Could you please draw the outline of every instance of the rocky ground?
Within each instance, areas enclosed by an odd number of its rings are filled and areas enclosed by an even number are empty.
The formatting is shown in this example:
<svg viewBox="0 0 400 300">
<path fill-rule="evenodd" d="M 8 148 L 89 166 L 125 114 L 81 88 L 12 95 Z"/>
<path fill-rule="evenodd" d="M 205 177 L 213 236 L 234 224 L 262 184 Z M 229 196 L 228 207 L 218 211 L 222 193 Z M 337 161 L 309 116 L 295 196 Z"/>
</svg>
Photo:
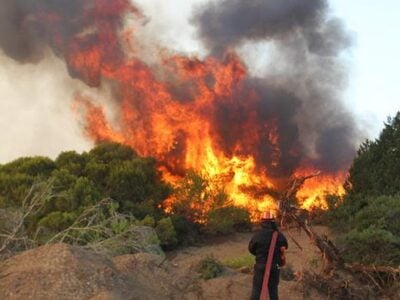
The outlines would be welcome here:
<svg viewBox="0 0 400 300">
<path fill-rule="evenodd" d="M 231 236 L 212 240 L 198 247 L 189 247 L 168 254 L 166 258 L 151 254 L 143 254 L 126 255 L 110 258 L 84 249 L 63 244 L 48 245 L 22 253 L 7 260 L 0 265 L 0 299 L 102 299 L 194 299 L 248 299 L 251 291 L 252 274 L 231 269 L 225 268 L 222 275 L 214 279 L 208 280 L 201 279 L 196 271 L 197 264 L 205 257 L 212 256 L 218 260 L 237 257 L 247 253 L 247 245 L 252 233 L 238 233 Z M 290 246 L 287 255 L 288 264 L 295 273 L 300 272 L 305 268 L 312 268 L 318 271 L 320 267 L 318 254 L 306 235 L 295 230 L 290 230 L 287 234 Z M 301 283 L 295 280 L 287 281 L 281 279 L 280 290 L 281 299 L 324 299 L 310 291 L 304 291 Z M 295 245 L 289 236 L 293 237 L 300 245 L 302 249 Z M 313 228 L 320 233 L 327 230 L 322 227 Z"/>
</svg>

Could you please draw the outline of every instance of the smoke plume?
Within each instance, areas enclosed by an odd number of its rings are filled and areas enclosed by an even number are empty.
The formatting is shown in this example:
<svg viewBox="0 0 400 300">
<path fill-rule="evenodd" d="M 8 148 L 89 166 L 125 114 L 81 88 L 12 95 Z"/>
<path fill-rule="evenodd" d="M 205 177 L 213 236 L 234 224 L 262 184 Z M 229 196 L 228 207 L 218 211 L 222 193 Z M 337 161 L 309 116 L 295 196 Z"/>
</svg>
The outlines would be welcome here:
<svg viewBox="0 0 400 300">
<path fill-rule="evenodd" d="M 346 85 L 346 65 L 341 55 L 353 44 L 351 37 L 340 20 L 330 15 L 329 6 L 326 0 L 223 0 L 208 3 L 199 9 L 194 17 L 194 23 L 199 27 L 199 36 L 207 46 L 211 54 L 218 57 L 229 49 L 234 49 L 248 43 L 264 41 L 269 43 L 271 51 L 264 54 L 271 56 L 272 66 L 260 77 L 248 79 L 248 85 L 256 90 L 261 99 L 255 110 L 259 119 L 276 120 L 279 133 L 280 164 L 274 171 L 289 173 L 299 164 L 312 161 L 313 165 L 327 171 L 336 171 L 349 164 L 354 155 L 357 138 L 359 133 L 352 115 L 341 102 L 341 94 Z M 265 163 L 271 155 L 271 149 L 265 149 L 259 153 L 259 160 Z"/>
<path fill-rule="evenodd" d="M 65 62 L 70 76 L 79 79 L 91 87 L 100 87 L 104 81 L 112 86 L 115 105 L 119 111 L 116 127 L 105 118 L 104 105 L 95 104 L 83 96 L 76 99 L 87 111 L 85 131 L 94 141 L 113 140 L 130 145 L 144 155 L 152 155 L 161 160 L 173 171 L 183 167 L 202 166 L 197 162 L 209 158 L 209 152 L 203 154 L 206 143 L 212 143 L 214 153 L 222 153 L 221 157 L 229 161 L 233 157 L 252 157 L 260 170 L 267 170 L 269 176 L 278 177 L 290 176 L 301 167 L 310 167 L 335 172 L 347 167 L 355 152 L 355 137 L 359 134 L 351 115 L 340 101 L 342 91 L 346 85 L 346 66 L 341 56 L 351 44 L 351 38 L 340 20 L 330 16 L 329 6 L 326 0 L 225 0 L 209 2 L 195 11 L 193 21 L 210 55 L 203 60 L 165 51 L 159 51 L 160 61 L 150 66 L 141 55 L 140 41 L 133 39 L 134 43 L 128 43 L 123 31 L 126 18 L 142 19 L 141 12 L 128 0 L 0 0 L 0 47 L 6 55 L 21 63 L 34 63 L 40 61 L 50 50 Z M 243 45 L 261 41 L 270 43 L 273 65 L 260 76 L 249 76 L 242 61 L 237 54 L 237 49 Z"/>
<path fill-rule="evenodd" d="M 41 1 L 27 0 L 0 0 L 0 46 L 6 55 L 22 63 L 37 62 L 43 58 L 48 48 L 52 49 L 53 53 L 66 61 L 69 72 L 72 77 L 81 79 L 90 86 L 98 86 L 100 82 L 100 66 L 108 60 L 121 60 L 123 55 L 120 43 L 115 33 L 121 28 L 124 14 L 129 12 L 137 13 L 136 9 L 130 4 L 129 0 L 115 0 L 111 1 L 105 0 L 45 0 Z M 79 50 L 85 52 L 79 59 L 80 64 L 92 64 L 91 66 L 87 65 L 83 68 L 78 68 L 70 57 Z"/>
</svg>

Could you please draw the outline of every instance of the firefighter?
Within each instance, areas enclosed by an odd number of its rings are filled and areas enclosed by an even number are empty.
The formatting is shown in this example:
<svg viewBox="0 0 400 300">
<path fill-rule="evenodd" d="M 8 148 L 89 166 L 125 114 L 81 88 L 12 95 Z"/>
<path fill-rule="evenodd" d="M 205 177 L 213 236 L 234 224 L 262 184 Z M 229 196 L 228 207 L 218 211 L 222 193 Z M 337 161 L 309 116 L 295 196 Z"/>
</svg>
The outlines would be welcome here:
<svg viewBox="0 0 400 300">
<path fill-rule="evenodd" d="M 261 230 L 255 233 L 251 240 L 250 240 L 248 248 L 251 254 L 256 255 L 256 262 L 254 266 L 254 273 L 251 300 L 259 300 L 261 293 L 269 250 L 274 230 L 277 232 L 277 237 L 271 265 L 268 286 L 269 299 L 274 300 L 278 300 L 278 288 L 280 273 L 280 268 L 284 263 L 284 256 L 283 254 L 284 250 L 288 248 L 288 243 L 286 238 L 279 230 L 275 219 L 271 212 L 265 212 L 262 216 L 260 221 L 261 225 Z"/>
</svg>

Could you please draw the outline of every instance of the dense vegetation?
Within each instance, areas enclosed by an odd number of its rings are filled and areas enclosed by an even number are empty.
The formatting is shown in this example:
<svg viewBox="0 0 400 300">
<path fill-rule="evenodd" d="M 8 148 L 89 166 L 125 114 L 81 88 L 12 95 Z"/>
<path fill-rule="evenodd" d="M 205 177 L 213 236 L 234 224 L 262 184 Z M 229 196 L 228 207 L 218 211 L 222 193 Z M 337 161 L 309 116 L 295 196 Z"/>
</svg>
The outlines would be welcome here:
<svg viewBox="0 0 400 300">
<path fill-rule="evenodd" d="M 174 188 L 162 181 L 154 159 L 139 156 L 131 148 L 119 144 L 105 143 L 98 145 L 90 151 L 80 154 L 73 151 L 63 152 L 54 160 L 44 157 L 24 157 L 0 166 L 0 213 L 9 215 L 9 220 L 13 214 L 24 214 L 27 207 L 41 195 L 42 201 L 34 205 L 34 209 L 24 221 L 23 229 L 27 236 L 40 244 L 53 240 L 63 232 L 62 240 L 82 243 L 98 241 L 102 238 L 125 234 L 135 226 L 149 226 L 154 228 L 161 244 L 166 249 L 171 249 L 184 242 L 190 242 L 200 230 L 211 233 L 230 233 L 237 224 L 250 223 L 247 211 L 231 206 L 223 189 L 212 187 L 209 181 L 192 171 Z M 171 207 L 173 214 L 167 216 L 162 207 L 162 202 L 169 197 L 174 197 L 175 201 Z M 84 233 L 79 235 L 70 228 L 85 228 L 92 225 L 93 234 Z M 210 205 L 210 211 L 207 215 L 202 208 L 204 201 Z M 191 203 L 199 203 L 196 209 Z M 202 225 L 206 220 L 209 225 Z"/>
<path fill-rule="evenodd" d="M 395 117 L 388 120 L 378 139 L 372 141 L 368 140 L 362 144 L 350 169 L 348 180 L 346 184 L 347 194 L 341 204 L 338 200 L 337 208 L 330 212 L 329 216 L 333 224 L 341 233 L 339 240 L 344 249 L 346 261 L 368 264 L 391 265 L 396 267 L 400 265 L 400 112 Z"/>
<path fill-rule="evenodd" d="M 154 159 L 141 157 L 130 148 L 119 144 L 104 143 L 98 145 L 90 151 L 79 154 L 74 151 L 63 152 L 54 160 L 44 157 L 24 157 L 0 166 L 0 234 L 8 233 L 18 226 L 17 220 L 30 209 L 29 215 L 23 219 L 23 233 L 38 244 L 59 240 L 83 244 L 91 242 L 97 245 L 102 239 L 115 244 L 122 240 L 137 234 L 136 227 L 141 226 L 153 227 L 159 243 L 166 249 L 172 249 L 181 244 L 194 241 L 200 232 L 212 234 L 227 234 L 240 227 L 245 229 L 250 223 L 248 211 L 232 206 L 222 187 L 194 172 L 189 172 L 174 188 L 162 181 Z M 346 261 L 397 266 L 400 262 L 400 113 L 387 122 L 378 139 L 372 141 L 368 140 L 362 144 L 350 169 L 346 185 L 347 195 L 342 199 L 331 197 L 329 203 L 331 209 L 328 215 L 333 227 L 340 230 L 339 239 Z M 173 200 L 169 205 L 169 214 L 165 213 L 163 203 L 168 198 Z M 3 239 L 0 235 L 0 246 Z"/>
</svg>

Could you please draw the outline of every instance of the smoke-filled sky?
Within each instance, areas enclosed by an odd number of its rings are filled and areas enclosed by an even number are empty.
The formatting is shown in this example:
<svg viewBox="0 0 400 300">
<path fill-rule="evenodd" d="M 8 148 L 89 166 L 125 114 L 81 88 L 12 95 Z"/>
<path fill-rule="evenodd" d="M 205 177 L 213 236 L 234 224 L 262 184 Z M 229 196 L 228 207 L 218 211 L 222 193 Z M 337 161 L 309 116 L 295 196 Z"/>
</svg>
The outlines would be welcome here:
<svg viewBox="0 0 400 300">
<path fill-rule="evenodd" d="M 79 151 L 90 148 L 91 143 L 85 138 L 71 109 L 71 100 L 76 89 L 85 90 L 90 93 L 97 93 L 76 79 L 71 79 L 63 62 L 49 52 L 45 59 L 36 64 L 21 64 L 4 55 L 0 55 L 0 142 L 0 163 L 25 155 L 48 155 L 54 157 L 61 151 L 74 149 Z M 372 0 L 331 0 L 332 14 L 343 19 L 343 23 L 337 22 L 322 30 L 326 36 L 331 36 L 338 48 L 347 50 L 340 54 L 347 63 L 345 70 L 339 70 L 347 75 L 349 87 L 343 97 L 346 101 L 347 106 L 359 116 L 361 121 L 369 127 L 367 131 L 370 136 L 376 135 L 387 115 L 393 114 L 399 109 L 400 95 L 396 73 L 400 66 L 397 57 L 400 50 L 400 42 L 397 34 L 400 24 L 395 13 L 400 6 L 395 0 L 385 0 L 377 2 Z M 170 48 L 202 56 L 207 54 L 204 45 L 217 55 L 221 47 L 236 47 L 254 76 L 265 76 L 273 58 L 274 49 L 268 42 L 269 37 L 283 36 L 298 23 L 314 22 L 306 16 L 310 8 L 300 6 L 301 14 L 277 30 L 273 29 L 273 18 L 263 14 L 264 19 L 271 20 L 271 32 L 259 31 L 246 27 L 246 22 L 230 37 L 225 30 L 234 16 L 235 10 L 221 12 L 226 18 L 227 26 L 219 28 L 220 22 L 213 22 L 213 18 L 221 19 L 218 10 L 209 9 L 211 13 L 205 14 L 193 14 L 193 10 L 204 11 L 205 0 L 139 0 L 135 2 L 142 8 L 147 19 L 143 35 L 156 33 L 161 43 Z M 314 31 L 306 29 L 313 26 L 305 24 L 306 39 L 322 57 L 334 55 L 329 51 L 337 51 L 333 48 L 321 43 Z M 280 47 L 290 54 L 290 42 L 297 43 L 295 38 L 285 40 L 286 44 Z M 289 3 L 320 3 L 324 1 L 285 1 Z M 245 3 L 247 1 L 229 0 L 227 3 Z M 350 30 L 350 35 L 337 35 Z M 217 36 L 220 32 L 224 36 L 224 40 Z M 343 30 L 333 30 L 343 25 Z M 338 78 L 345 81 L 342 73 Z M 275 5 L 274 9 L 279 11 L 279 5 Z M 199 23 L 202 30 L 198 31 Z M 268 3 L 280 2 L 276 0 Z M 5 3 L 10 1 L 0 0 Z"/>
<path fill-rule="evenodd" d="M 329 0 L 332 12 L 336 16 L 342 19 L 344 23 L 353 36 L 354 43 L 347 53 L 347 57 L 349 65 L 348 74 L 348 87 L 344 95 L 344 99 L 350 107 L 354 111 L 368 124 L 369 137 L 376 137 L 383 126 L 383 123 L 389 115 L 394 115 L 400 108 L 400 88 L 398 72 L 400 68 L 400 60 L 397 55 L 400 51 L 400 20 L 397 13 L 400 8 L 400 2 L 396 0 L 384 0 L 380 1 L 370 0 Z M 187 16 L 190 15 L 190 9 L 195 6 L 208 1 L 206 0 L 187 0 L 153 1 L 140 0 L 140 3 L 150 11 L 162 13 L 164 19 L 175 26 L 168 31 L 176 46 L 183 50 L 198 52 L 201 46 L 193 36 L 193 28 L 186 30 L 189 24 Z M 265 46 L 257 44 L 243 50 L 251 52 L 252 70 L 262 71 L 268 62 L 268 54 L 265 50 Z M 182 9 L 183 14 L 176 14 L 171 3 L 177 3 Z M 181 36 L 187 37 L 182 41 Z"/>
</svg>

